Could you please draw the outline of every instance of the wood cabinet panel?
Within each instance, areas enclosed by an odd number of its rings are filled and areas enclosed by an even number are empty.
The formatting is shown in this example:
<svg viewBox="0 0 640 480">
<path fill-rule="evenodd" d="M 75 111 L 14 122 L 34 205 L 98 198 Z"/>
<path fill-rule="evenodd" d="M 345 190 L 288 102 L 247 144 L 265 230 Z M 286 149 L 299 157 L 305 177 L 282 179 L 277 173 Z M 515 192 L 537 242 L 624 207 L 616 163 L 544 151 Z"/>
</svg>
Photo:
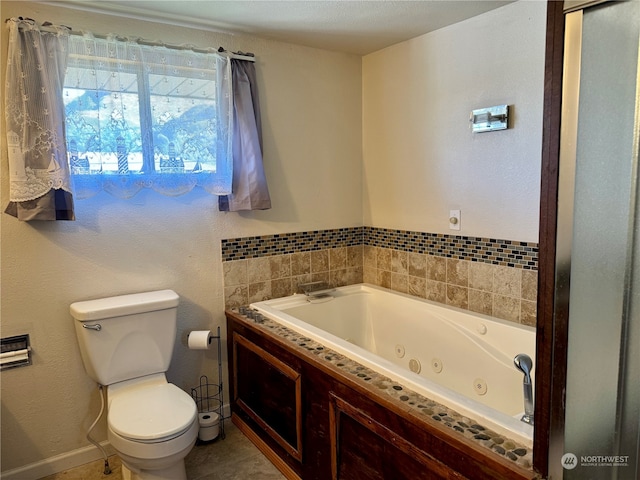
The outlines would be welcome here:
<svg viewBox="0 0 640 480">
<path fill-rule="evenodd" d="M 272 438 L 293 457 L 298 460 L 302 459 L 301 427 L 302 423 L 301 400 L 301 378 L 299 373 L 292 368 L 234 331 L 233 338 L 233 381 L 234 385 L 233 398 L 236 407 L 244 412 L 263 429 Z"/>
<path fill-rule="evenodd" d="M 371 417 L 367 413 L 335 395 L 331 395 L 330 407 L 331 429 L 331 459 L 333 480 L 372 480 L 376 479 L 401 480 L 464 479 L 465 477 L 433 458 L 410 441 Z"/>
</svg>

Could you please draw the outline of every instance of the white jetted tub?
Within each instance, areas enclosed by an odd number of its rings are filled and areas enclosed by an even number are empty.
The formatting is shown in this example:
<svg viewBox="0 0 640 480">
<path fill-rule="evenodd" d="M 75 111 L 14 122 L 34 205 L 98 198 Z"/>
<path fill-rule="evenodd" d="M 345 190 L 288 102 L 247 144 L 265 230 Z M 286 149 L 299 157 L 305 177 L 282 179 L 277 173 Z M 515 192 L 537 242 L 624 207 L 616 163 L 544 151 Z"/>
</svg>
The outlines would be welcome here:
<svg viewBox="0 0 640 480">
<path fill-rule="evenodd" d="M 534 427 L 519 420 L 524 412 L 523 375 L 514 365 L 514 356 L 523 353 L 529 355 L 535 364 L 535 329 L 510 322 L 424 300 L 368 284 L 358 284 L 335 289 L 328 297 L 316 299 L 299 294 L 288 297 L 253 303 L 252 307 L 268 317 L 388 377 L 421 395 L 443 404 L 495 431 L 531 447 Z"/>
</svg>

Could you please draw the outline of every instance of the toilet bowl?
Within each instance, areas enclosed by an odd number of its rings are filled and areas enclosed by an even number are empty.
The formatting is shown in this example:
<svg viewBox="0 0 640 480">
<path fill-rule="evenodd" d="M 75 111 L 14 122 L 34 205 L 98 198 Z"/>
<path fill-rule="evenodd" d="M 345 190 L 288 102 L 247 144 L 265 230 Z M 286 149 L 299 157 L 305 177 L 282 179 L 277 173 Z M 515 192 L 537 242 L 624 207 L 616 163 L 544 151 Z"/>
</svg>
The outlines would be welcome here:
<svg viewBox="0 0 640 480">
<path fill-rule="evenodd" d="M 146 377 L 117 383 L 108 387 L 108 411 L 107 415 L 108 431 L 108 439 L 123 462 L 123 478 L 134 480 L 154 480 L 159 479 L 186 480 L 184 465 L 184 459 L 195 443 L 199 429 L 197 410 L 191 397 L 178 387 L 166 381 L 164 374 L 157 374 Z"/>
</svg>

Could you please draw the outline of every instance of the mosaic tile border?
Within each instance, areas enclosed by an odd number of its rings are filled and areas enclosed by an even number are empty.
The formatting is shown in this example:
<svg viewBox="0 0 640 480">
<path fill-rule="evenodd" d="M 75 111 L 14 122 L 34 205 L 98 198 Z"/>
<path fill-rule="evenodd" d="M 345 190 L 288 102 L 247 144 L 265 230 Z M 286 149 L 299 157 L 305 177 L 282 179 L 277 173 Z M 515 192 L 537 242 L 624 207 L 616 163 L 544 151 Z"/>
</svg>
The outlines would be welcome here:
<svg viewBox="0 0 640 480">
<path fill-rule="evenodd" d="M 363 226 L 336 229 L 278 234 L 228 239 L 222 239 L 222 262 L 262 257 L 319 250 L 339 247 L 358 246 L 363 242 Z"/>
<path fill-rule="evenodd" d="M 383 375 L 325 346 L 246 307 L 231 309 L 247 322 L 272 333 L 292 343 L 295 347 L 306 351 L 317 357 L 319 361 L 330 363 L 359 382 L 390 396 L 403 405 L 409 405 L 412 410 L 441 423 L 461 435 L 476 442 L 493 453 L 510 460 L 526 469 L 532 469 L 532 450 L 483 426 L 474 420 L 460 414 L 448 407 L 412 391 Z"/>
<path fill-rule="evenodd" d="M 372 227 L 365 227 L 364 244 L 370 246 L 374 246 L 404 251 L 457 259 L 482 262 L 518 268 L 537 270 L 538 260 L 538 244 L 534 243 L 476 237 L 396 230 Z"/>
<path fill-rule="evenodd" d="M 371 227 L 349 227 L 347 228 L 247 237 L 222 240 L 222 262 L 238 260 L 342 247 L 363 245 L 381 247 L 414 253 L 418 253 L 532 270 L 538 270 L 538 243 L 522 242 L 498 239 L 418 232 Z"/>
</svg>

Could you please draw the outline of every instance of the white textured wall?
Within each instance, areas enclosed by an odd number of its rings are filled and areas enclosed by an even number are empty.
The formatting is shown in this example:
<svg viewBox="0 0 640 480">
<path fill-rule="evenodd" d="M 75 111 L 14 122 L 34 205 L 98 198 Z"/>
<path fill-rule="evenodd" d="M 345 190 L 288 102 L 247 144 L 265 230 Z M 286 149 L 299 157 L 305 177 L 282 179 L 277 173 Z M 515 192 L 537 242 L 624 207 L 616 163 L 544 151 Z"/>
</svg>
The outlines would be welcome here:
<svg viewBox="0 0 640 480">
<path fill-rule="evenodd" d="M 84 372 L 68 307 L 74 301 L 118 294 L 164 288 L 175 289 L 183 299 L 179 309 L 179 337 L 168 379 L 187 390 L 197 384 L 200 374 L 215 375 L 215 354 L 187 350 L 185 344 L 187 331 L 224 325 L 220 238 L 355 226 L 362 225 L 361 182 L 361 58 L 238 35 L 218 34 L 64 9 L 60 7 L 2 1 L 1 17 L 24 16 L 101 33 L 115 32 L 173 43 L 186 43 L 255 52 L 262 108 L 266 172 L 271 190 L 273 210 L 249 213 L 218 213 L 217 198 L 200 192 L 172 199 L 150 192 L 139 193 L 132 201 L 122 201 L 105 194 L 76 202 L 77 222 L 23 223 L 1 213 L 2 311 L 2 337 L 30 333 L 34 353 L 32 366 L 1 372 L 2 471 L 10 470 L 85 446 L 85 432 L 99 410 L 99 398 L 94 383 Z M 8 172 L 4 132 L 1 136 L 2 211 L 8 199 Z M 2 84 L 6 66 L 7 28 L 2 21 Z M 99 439 L 106 438 L 104 424 L 96 431 Z"/>
<path fill-rule="evenodd" d="M 538 242 L 538 229 L 544 57 L 546 2 L 521 1 L 365 56 L 363 60 L 363 100 L 364 224 L 378 227 L 534 242 Z M 468 121 L 470 110 L 501 104 L 512 105 L 512 128 L 499 132 L 471 134 Z M 458 232 L 447 229 L 449 209 L 462 209 L 462 229 Z"/>
</svg>

